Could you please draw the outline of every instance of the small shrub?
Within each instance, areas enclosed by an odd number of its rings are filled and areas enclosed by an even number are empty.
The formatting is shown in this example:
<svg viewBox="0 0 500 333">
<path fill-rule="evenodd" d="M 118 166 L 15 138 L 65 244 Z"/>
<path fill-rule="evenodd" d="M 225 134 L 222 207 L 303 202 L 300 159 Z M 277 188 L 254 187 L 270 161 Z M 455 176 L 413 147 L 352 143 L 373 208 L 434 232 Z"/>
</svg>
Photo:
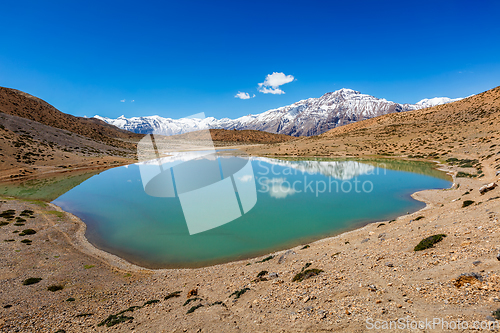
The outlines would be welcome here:
<svg viewBox="0 0 500 333">
<path fill-rule="evenodd" d="M 302 250 L 306 249 L 310 247 L 310 245 L 306 245 L 302 247 L 301 250 Z"/>
<path fill-rule="evenodd" d="M 89 269 L 95 267 L 94 265 L 84 265 L 84 269 Z"/>
<path fill-rule="evenodd" d="M 300 282 L 304 280 L 317 275 L 324 271 L 320 269 L 308 269 L 306 270 L 299 272 L 301 273 L 296 274 L 292 280 L 292 282 Z"/>
<path fill-rule="evenodd" d="M 203 307 L 203 305 L 202 304 L 198 304 L 198 305 L 192 307 L 188 310 L 186 314 L 188 314 L 192 313 L 196 310 L 201 307 Z"/>
<path fill-rule="evenodd" d="M 28 239 L 25 239 L 21 240 L 21 243 L 24 243 L 28 245 L 31 245 L 32 241 Z"/>
<path fill-rule="evenodd" d="M 33 235 L 37 233 L 35 230 L 31 229 L 26 229 L 22 231 L 23 232 L 18 235 Z"/>
<path fill-rule="evenodd" d="M 500 320 L 500 308 L 492 312 L 492 315 L 495 319 Z"/>
<path fill-rule="evenodd" d="M 128 308 L 119 312 L 119 313 L 116 314 L 119 315 L 120 315 L 126 312 L 132 312 L 136 310 L 134 309 L 139 309 L 143 307 L 140 306 L 132 306 Z"/>
<path fill-rule="evenodd" d="M 123 322 L 134 319 L 133 317 L 129 317 L 124 315 L 110 315 L 110 316 L 97 325 L 99 326 L 103 326 L 105 325 L 108 327 L 110 327 Z"/>
<path fill-rule="evenodd" d="M 238 290 L 232 293 L 229 297 L 235 296 L 235 299 L 237 299 L 241 296 L 247 291 L 251 289 L 248 288 L 244 288 L 240 290 Z"/>
<path fill-rule="evenodd" d="M 460 171 L 458 171 L 456 177 L 459 178 L 457 177 L 466 178 L 474 178 L 475 176 L 476 175 L 472 175 L 472 174 Z"/>
<path fill-rule="evenodd" d="M 473 204 L 475 202 L 471 200 L 465 200 L 464 202 L 463 200 L 462 208 L 468 207 L 469 206 Z"/>
<path fill-rule="evenodd" d="M 43 279 L 41 278 L 29 278 L 23 281 L 23 285 L 30 285 L 38 283 Z"/>
<path fill-rule="evenodd" d="M 153 299 L 155 300 L 150 300 L 145 302 L 143 305 L 143 307 L 147 305 L 154 304 L 159 302 L 159 300 Z"/>
<path fill-rule="evenodd" d="M 267 273 L 268 275 L 268 271 L 262 270 L 264 271 L 259 272 L 257 275 L 258 278 L 265 276 Z"/>
<path fill-rule="evenodd" d="M 414 247 L 414 251 L 419 251 L 427 249 L 432 247 L 437 243 L 441 241 L 447 235 L 443 234 L 438 234 L 426 238 L 420 241 L 418 245 Z"/>
<path fill-rule="evenodd" d="M 262 263 L 270 260 L 274 258 L 274 256 L 270 255 L 272 256 L 269 256 L 261 260 L 256 262 L 257 263 Z"/>
<path fill-rule="evenodd" d="M 419 216 L 415 218 L 414 221 L 417 221 L 426 218 L 423 216 Z"/>
<path fill-rule="evenodd" d="M 181 291 L 177 291 L 173 292 L 169 294 L 165 297 L 165 300 L 167 300 L 171 298 L 180 297 L 180 295 Z"/>
<path fill-rule="evenodd" d="M 47 288 L 48 291 L 55 292 L 63 289 L 64 287 L 61 285 L 52 285 Z"/>
<path fill-rule="evenodd" d="M 66 300 L 68 302 L 74 302 L 75 300 L 75 298 L 71 297 Z"/>
<path fill-rule="evenodd" d="M 194 301 L 199 300 L 201 301 L 203 299 L 196 297 L 194 298 L 187 299 L 183 305 L 184 306 L 185 306 Z"/>
<path fill-rule="evenodd" d="M 9 224 L 9 222 L 1 221 L 0 224 L 0 226 L 4 226 Z"/>
<path fill-rule="evenodd" d="M 86 317 L 91 316 L 94 314 L 92 313 L 82 313 L 75 316 L 75 317 L 79 318 L 80 317 Z"/>
</svg>

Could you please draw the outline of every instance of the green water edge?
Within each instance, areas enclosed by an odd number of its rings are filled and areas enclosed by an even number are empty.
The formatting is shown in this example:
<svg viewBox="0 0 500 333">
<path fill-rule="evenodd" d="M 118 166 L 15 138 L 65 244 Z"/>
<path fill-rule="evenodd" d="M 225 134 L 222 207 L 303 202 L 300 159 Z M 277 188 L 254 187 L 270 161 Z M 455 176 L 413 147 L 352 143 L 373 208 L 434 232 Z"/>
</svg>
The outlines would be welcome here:
<svg viewBox="0 0 500 333">
<path fill-rule="evenodd" d="M 56 199 L 73 188 L 79 185 L 93 176 L 110 169 L 94 171 L 69 171 L 51 176 L 45 176 L 37 179 L 23 180 L 16 180 L 0 182 L 0 195 L 15 198 L 50 202 Z M 296 157 L 285 157 L 287 156 L 271 157 L 266 158 L 289 161 L 355 161 L 390 170 L 411 172 L 426 175 L 445 180 L 452 181 L 452 177 L 444 171 L 438 170 L 435 162 L 427 161 L 420 161 L 379 157 L 369 158 L 350 158 Z"/>
<path fill-rule="evenodd" d="M 85 172 L 79 171 L 66 173 L 40 179 L 21 181 L 13 181 L 6 183 L 0 183 L 0 195 L 14 197 L 41 205 L 45 201 L 52 201 L 92 177 L 106 170 Z M 158 266 L 144 262 L 139 258 L 131 259 L 130 254 L 121 256 L 117 250 L 92 242 L 93 245 L 102 250 L 114 254 L 140 266 L 153 269 L 166 268 L 190 268 L 203 267 L 243 260 L 250 260 L 259 256 L 304 244 L 337 236 L 349 231 L 358 229 L 372 223 L 379 223 L 390 219 L 375 220 L 370 218 L 355 221 L 347 227 L 341 228 L 329 233 L 325 233 L 320 237 L 316 235 L 311 235 L 290 241 L 285 244 L 281 243 L 274 248 L 272 247 L 237 258 L 231 255 L 226 258 L 222 257 L 213 260 L 205 260 L 201 263 L 191 263 L 186 265 Z M 274 157 L 273 160 L 304 161 L 354 161 L 372 165 L 372 166 L 385 168 L 390 170 L 411 172 L 426 175 L 445 180 L 450 181 L 451 177 L 444 172 L 436 169 L 436 164 L 429 161 L 414 161 L 384 158 L 303 158 L 299 157 L 279 158 Z M 405 215 L 400 212 L 396 216 Z M 91 236 L 86 234 L 87 239 Z"/>
<path fill-rule="evenodd" d="M 446 164 L 444 161 L 435 162 L 426 160 L 412 160 L 400 158 L 378 157 L 380 156 L 372 157 L 317 157 L 283 156 L 271 156 L 264 156 L 271 159 L 275 159 L 289 161 L 316 161 L 320 162 L 337 161 L 354 161 L 371 165 L 376 167 L 380 167 L 385 169 L 397 171 L 403 171 L 426 175 L 449 181 L 453 181 L 453 177 L 447 173 L 438 169 L 437 163 Z"/>
<path fill-rule="evenodd" d="M 0 196 L 11 197 L 22 199 L 51 202 L 56 199 L 73 188 L 79 185 L 88 179 L 106 170 L 92 171 L 80 171 L 70 171 L 63 173 L 49 176 L 45 176 L 36 179 L 22 180 L 14 180 L 0 183 Z"/>
</svg>

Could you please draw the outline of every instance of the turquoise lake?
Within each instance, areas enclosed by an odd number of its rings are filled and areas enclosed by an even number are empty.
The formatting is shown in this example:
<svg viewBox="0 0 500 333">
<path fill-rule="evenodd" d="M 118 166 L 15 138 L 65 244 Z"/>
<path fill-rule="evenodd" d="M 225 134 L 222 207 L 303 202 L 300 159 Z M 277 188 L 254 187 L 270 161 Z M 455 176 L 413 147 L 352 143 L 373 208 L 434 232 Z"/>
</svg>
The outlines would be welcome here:
<svg viewBox="0 0 500 333">
<path fill-rule="evenodd" d="M 176 268 L 199 267 L 236 260 L 246 259 L 331 236 L 377 221 L 388 220 L 423 208 L 425 204 L 411 198 L 411 194 L 419 190 L 449 188 L 451 184 L 449 177 L 427 165 L 398 164 L 388 165 L 359 161 L 291 161 L 261 158 L 254 158 L 249 161 L 253 170 L 256 193 L 256 204 L 244 214 L 230 222 L 206 231 L 190 234 L 185 216 L 178 197 L 154 197 L 146 194 L 141 178 L 140 168 L 137 164 L 114 168 L 93 176 L 57 198 L 53 203 L 81 218 L 87 225 L 86 237 L 96 247 L 121 257 L 132 263 L 148 268 Z"/>
</svg>

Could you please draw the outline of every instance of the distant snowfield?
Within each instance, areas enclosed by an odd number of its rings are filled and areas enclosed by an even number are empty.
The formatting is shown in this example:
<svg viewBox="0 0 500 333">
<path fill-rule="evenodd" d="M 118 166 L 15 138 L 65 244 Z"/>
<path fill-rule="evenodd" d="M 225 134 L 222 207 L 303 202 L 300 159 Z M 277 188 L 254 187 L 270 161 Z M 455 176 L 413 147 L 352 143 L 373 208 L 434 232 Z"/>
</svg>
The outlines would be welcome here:
<svg viewBox="0 0 500 333">
<path fill-rule="evenodd" d="M 211 117 L 203 118 L 188 118 L 176 119 L 153 116 L 125 118 L 124 116 L 114 119 L 98 116 L 94 117 L 125 130 L 137 133 L 148 134 L 175 135 L 205 129 L 234 129 L 241 130 L 248 129 L 266 131 L 272 133 L 285 134 L 295 136 L 305 136 L 318 135 L 336 127 L 386 114 L 422 109 L 457 101 L 463 98 L 452 99 L 445 97 L 437 97 L 429 99 L 424 99 L 414 104 L 401 104 L 381 99 L 349 89 L 344 88 L 333 92 L 327 93 L 318 98 L 309 98 L 284 107 L 269 110 L 259 114 L 249 115 L 234 119 L 225 118 L 219 119 Z"/>
</svg>

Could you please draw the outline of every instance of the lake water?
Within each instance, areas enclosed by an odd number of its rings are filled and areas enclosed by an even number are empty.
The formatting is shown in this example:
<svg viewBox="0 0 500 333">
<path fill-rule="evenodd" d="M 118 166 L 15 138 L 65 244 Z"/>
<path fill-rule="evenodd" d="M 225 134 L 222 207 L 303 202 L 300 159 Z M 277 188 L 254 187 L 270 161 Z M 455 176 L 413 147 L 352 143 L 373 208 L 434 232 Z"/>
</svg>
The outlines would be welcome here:
<svg viewBox="0 0 500 333">
<path fill-rule="evenodd" d="M 154 197 L 146 194 L 141 178 L 140 166 L 136 165 L 113 168 L 87 179 L 52 202 L 81 218 L 87 225 L 86 235 L 89 241 L 97 247 L 141 266 L 153 268 L 197 267 L 249 258 L 306 243 L 356 228 L 371 222 L 387 220 L 422 208 L 426 205 L 411 198 L 411 194 L 419 190 L 448 188 L 451 184 L 449 177 L 425 164 L 398 162 L 380 165 L 372 161 L 287 161 L 263 158 L 253 158 L 250 162 L 253 170 L 256 193 L 256 204 L 239 218 L 206 231 L 190 234 L 185 211 L 183 211 L 179 197 Z"/>
</svg>

